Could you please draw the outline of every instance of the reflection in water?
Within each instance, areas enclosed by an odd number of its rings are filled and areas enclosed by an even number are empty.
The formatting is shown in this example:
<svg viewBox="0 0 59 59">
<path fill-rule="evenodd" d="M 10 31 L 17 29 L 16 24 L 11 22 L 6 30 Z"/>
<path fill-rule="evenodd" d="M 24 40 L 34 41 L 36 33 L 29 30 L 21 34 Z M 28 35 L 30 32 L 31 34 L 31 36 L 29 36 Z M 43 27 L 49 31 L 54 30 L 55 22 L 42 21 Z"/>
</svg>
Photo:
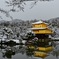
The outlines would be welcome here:
<svg viewBox="0 0 59 59">
<path fill-rule="evenodd" d="M 52 55 L 57 57 L 55 58 L 58 58 L 59 54 L 59 45 L 56 45 L 56 46 L 52 52 Z"/>
<path fill-rule="evenodd" d="M 40 57 L 44 58 L 50 55 L 51 54 L 54 56 L 56 56 L 58 59 L 59 54 L 59 50 L 57 45 L 51 53 L 49 51 L 49 53 L 45 52 L 40 52 L 42 51 L 37 50 L 37 46 L 25 45 L 27 46 L 23 45 L 13 45 L 15 46 L 2 45 L 0 43 L 0 52 L 2 53 L 2 57 L 5 58 L 11 59 L 12 57 L 13 56 L 19 53 L 23 54 L 21 55 L 26 54 L 26 56 L 31 57 L 39 57 L 40 59 Z M 41 56 L 44 55 L 43 57 Z"/>
<path fill-rule="evenodd" d="M 15 55 L 15 52 L 11 51 L 13 50 L 10 50 L 6 51 L 4 54 L 3 52 L 3 57 L 12 58 L 12 55 Z"/>
<path fill-rule="evenodd" d="M 13 58 L 11 57 L 18 53 L 24 54 L 25 52 L 25 48 L 27 47 L 20 45 L 11 46 L 5 45 L 0 45 L 0 50 L 2 51 L 0 51 L 2 54 L 4 59 L 6 56 L 8 59 L 11 58 L 9 59 Z"/>
</svg>

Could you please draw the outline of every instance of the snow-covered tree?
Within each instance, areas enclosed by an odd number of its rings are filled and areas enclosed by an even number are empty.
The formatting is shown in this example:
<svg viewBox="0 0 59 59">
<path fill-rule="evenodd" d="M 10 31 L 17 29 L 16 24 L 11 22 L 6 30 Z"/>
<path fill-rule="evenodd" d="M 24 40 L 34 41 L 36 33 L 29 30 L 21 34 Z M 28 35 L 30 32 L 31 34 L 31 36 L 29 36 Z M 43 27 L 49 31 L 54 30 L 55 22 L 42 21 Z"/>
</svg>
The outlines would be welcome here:
<svg viewBox="0 0 59 59">
<path fill-rule="evenodd" d="M 13 31 L 9 28 L 5 27 L 4 29 L 3 27 L 3 33 L 8 37 L 6 38 L 11 38 L 13 34 Z"/>
</svg>

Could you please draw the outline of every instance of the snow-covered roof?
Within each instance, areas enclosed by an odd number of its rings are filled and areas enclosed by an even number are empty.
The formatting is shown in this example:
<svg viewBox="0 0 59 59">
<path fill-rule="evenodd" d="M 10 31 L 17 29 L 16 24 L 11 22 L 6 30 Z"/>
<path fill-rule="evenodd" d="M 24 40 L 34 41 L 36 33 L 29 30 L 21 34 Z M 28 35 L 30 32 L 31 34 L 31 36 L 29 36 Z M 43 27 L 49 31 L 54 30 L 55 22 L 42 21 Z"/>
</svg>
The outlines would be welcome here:
<svg viewBox="0 0 59 59">
<path fill-rule="evenodd" d="M 32 30 L 41 29 L 47 29 L 45 28 L 31 28 Z"/>
<path fill-rule="evenodd" d="M 19 40 L 15 39 L 8 39 L 10 40 L 6 40 L 6 42 L 12 41 L 18 43 L 20 43 Z"/>
<path fill-rule="evenodd" d="M 43 23 L 48 24 L 42 21 L 39 21 L 31 24 L 39 24 Z"/>
</svg>

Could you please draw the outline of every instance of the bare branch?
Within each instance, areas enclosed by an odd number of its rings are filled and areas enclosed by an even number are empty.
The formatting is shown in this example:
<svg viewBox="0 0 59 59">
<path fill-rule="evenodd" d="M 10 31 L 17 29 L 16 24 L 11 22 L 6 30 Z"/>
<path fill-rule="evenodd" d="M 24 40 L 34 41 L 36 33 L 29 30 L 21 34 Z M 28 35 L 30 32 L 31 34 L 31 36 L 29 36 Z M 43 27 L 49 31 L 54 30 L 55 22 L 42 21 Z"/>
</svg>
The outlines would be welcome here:
<svg viewBox="0 0 59 59">
<path fill-rule="evenodd" d="M 14 19 L 12 18 L 14 17 L 10 16 L 9 12 L 4 10 L 0 8 L 0 12 L 5 14 L 7 16 L 5 17 L 10 17 L 12 21 Z M 0 18 L 2 19 L 1 16 Z"/>
<path fill-rule="evenodd" d="M 34 7 L 38 1 L 38 0 L 34 2 L 30 5 L 32 5 L 30 9 Z"/>
<path fill-rule="evenodd" d="M 24 2 L 29 1 L 33 1 L 31 8 L 35 5 L 37 5 L 35 4 L 39 1 L 52 1 L 50 0 L 6 0 L 8 1 L 4 1 L 6 2 L 8 6 L 12 6 L 13 7 L 12 10 L 9 10 L 14 12 L 15 10 L 14 9 L 17 5 L 17 9 L 18 8 L 23 11 L 24 11 L 24 5 L 26 5 L 26 3 Z"/>
<path fill-rule="evenodd" d="M 10 14 L 6 11 L 0 8 L 0 12 L 6 14 L 7 18 L 9 15 Z"/>
</svg>

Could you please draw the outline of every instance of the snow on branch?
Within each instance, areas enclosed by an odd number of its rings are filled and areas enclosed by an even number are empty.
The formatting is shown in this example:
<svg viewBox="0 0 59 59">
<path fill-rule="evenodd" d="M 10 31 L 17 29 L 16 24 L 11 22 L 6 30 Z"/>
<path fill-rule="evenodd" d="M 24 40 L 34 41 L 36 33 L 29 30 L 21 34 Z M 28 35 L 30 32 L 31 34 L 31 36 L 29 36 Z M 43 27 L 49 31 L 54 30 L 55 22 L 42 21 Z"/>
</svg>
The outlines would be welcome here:
<svg viewBox="0 0 59 59">
<path fill-rule="evenodd" d="M 14 8 L 16 7 L 23 11 L 24 11 L 24 6 L 25 6 L 27 1 L 33 1 L 34 3 L 33 2 L 31 8 L 35 5 L 37 5 L 35 4 L 39 1 L 52 1 L 50 0 L 7 0 L 4 2 L 6 2 L 8 6 L 12 6 L 12 9 L 9 11 L 13 11 L 14 13 L 15 9 Z"/>
<path fill-rule="evenodd" d="M 0 12 L 5 14 L 6 16 L 7 17 L 11 17 L 9 18 L 13 20 L 13 18 L 14 17 L 10 16 L 9 12 L 5 10 L 0 8 Z M 2 19 L 1 15 L 0 18 Z"/>
</svg>

